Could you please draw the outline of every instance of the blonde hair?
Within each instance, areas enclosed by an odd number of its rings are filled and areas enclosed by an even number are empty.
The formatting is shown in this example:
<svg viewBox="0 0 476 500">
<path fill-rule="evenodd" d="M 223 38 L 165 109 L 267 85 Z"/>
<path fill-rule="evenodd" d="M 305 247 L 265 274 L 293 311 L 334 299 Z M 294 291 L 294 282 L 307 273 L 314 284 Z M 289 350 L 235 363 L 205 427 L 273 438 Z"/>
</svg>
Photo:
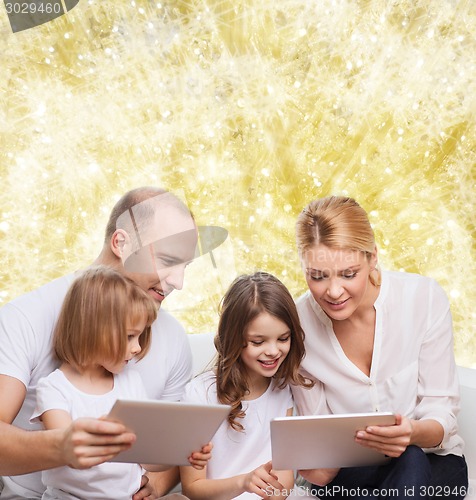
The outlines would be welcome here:
<svg viewBox="0 0 476 500">
<path fill-rule="evenodd" d="M 67 293 L 54 331 L 53 348 L 58 359 L 71 365 L 80 372 L 85 368 L 108 361 L 116 363 L 124 359 L 127 346 L 127 322 L 133 324 L 143 318 L 146 322 L 146 327 L 139 338 L 141 350 L 137 358 L 141 359 L 149 350 L 151 339 L 151 326 L 157 315 L 156 307 L 152 299 L 132 281 L 115 270 L 106 266 L 96 266 L 88 269 L 74 281 Z"/>
<path fill-rule="evenodd" d="M 366 212 L 353 198 L 338 196 L 331 196 L 312 201 L 306 206 L 298 217 L 296 225 L 296 237 L 298 250 L 301 257 L 313 246 L 321 244 L 333 249 L 340 249 L 363 252 L 369 258 L 375 248 L 375 237 Z M 369 275 L 370 282 L 376 286 L 380 286 L 380 274 L 377 269 L 375 273 Z"/>
</svg>

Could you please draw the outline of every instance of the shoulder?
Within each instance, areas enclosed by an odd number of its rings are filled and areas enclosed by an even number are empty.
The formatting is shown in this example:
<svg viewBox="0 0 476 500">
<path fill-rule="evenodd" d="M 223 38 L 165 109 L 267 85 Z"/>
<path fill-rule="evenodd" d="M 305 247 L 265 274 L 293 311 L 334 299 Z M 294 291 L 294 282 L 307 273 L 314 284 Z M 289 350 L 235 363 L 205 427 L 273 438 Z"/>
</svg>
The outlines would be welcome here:
<svg viewBox="0 0 476 500">
<path fill-rule="evenodd" d="M 53 303 L 58 299 L 62 300 L 69 287 L 74 280 L 74 273 L 57 278 L 52 281 L 14 299 L 9 303 L 18 307 L 21 307 L 33 301 L 42 300 Z"/>
<path fill-rule="evenodd" d="M 187 334 L 184 328 L 179 321 L 164 309 L 160 309 L 156 319 L 152 326 L 152 342 L 150 350 L 144 359 L 152 357 L 165 360 L 166 364 L 170 365 L 175 363 L 191 365 L 192 356 Z"/>
<path fill-rule="evenodd" d="M 290 385 L 289 384 L 285 386 L 282 388 L 279 387 L 279 381 L 274 379 L 273 380 L 273 381 L 269 388 L 267 392 L 270 396 L 274 398 L 278 398 L 286 401 L 292 398 L 292 394 Z"/>
<path fill-rule="evenodd" d="M 296 307 L 301 321 L 307 318 L 316 316 L 316 312 L 314 311 L 313 304 L 314 300 L 310 291 L 308 290 L 298 298 L 296 302 Z"/>
<path fill-rule="evenodd" d="M 152 330 L 157 333 L 162 337 L 168 339 L 172 341 L 177 340 L 181 342 L 186 339 L 186 333 L 184 328 L 178 320 L 174 316 L 164 309 L 160 308 L 158 312 L 157 317 L 152 326 Z"/>
<path fill-rule="evenodd" d="M 68 382 L 66 378 L 60 369 L 58 369 L 60 368 L 56 369 L 46 376 L 41 378 L 38 383 L 38 386 L 43 385 L 63 385 Z"/>
<path fill-rule="evenodd" d="M 17 298 L 3 306 L 0 310 L 0 373 L 8 375 L 21 381 L 28 389 L 35 386 L 41 377 L 51 372 L 58 364 L 51 351 L 51 337 L 67 291 L 74 278 L 70 275 L 59 278 L 39 288 Z M 30 397 L 34 397 L 33 393 Z"/>
<path fill-rule="evenodd" d="M 114 390 L 123 397 L 127 397 L 135 399 L 148 399 L 144 383 L 140 374 L 137 370 L 126 367 L 122 372 L 114 375 Z"/>
<path fill-rule="evenodd" d="M 73 385 L 71 383 L 65 376 L 61 370 L 57 369 L 52 372 L 39 380 L 36 390 L 36 393 L 38 398 L 46 394 L 55 394 L 59 393 L 63 395 L 67 395 L 71 393 Z"/>
<path fill-rule="evenodd" d="M 312 331 L 315 333 L 317 331 L 324 331 L 324 326 L 330 323 L 330 321 L 323 311 L 314 299 L 310 291 L 308 290 L 297 300 L 296 304 L 299 317 L 302 327 L 305 332 Z M 306 337 L 306 342 L 308 342 L 308 337 Z"/>
<path fill-rule="evenodd" d="M 306 308 L 309 304 L 311 295 L 309 290 L 306 291 L 306 292 L 299 296 L 297 300 L 296 301 L 296 306 L 298 310 Z"/>
<path fill-rule="evenodd" d="M 388 288 L 391 293 L 408 296 L 410 294 L 417 297 L 427 298 L 431 300 L 435 298 L 441 300 L 446 300 L 446 293 L 438 282 L 433 278 L 414 273 L 391 271 L 382 271 L 382 287 Z"/>
<path fill-rule="evenodd" d="M 180 331 L 185 333 L 184 329 L 180 322 L 170 313 L 166 310 L 161 307 L 158 312 L 157 317 L 155 324 L 160 328 L 166 328 L 172 330 Z"/>
<path fill-rule="evenodd" d="M 437 283 L 434 279 L 420 274 L 401 271 L 385 271 L 385 269 L 382 273 L 382 280 L 388 280 L 390 283 L 403 285 L 408 286 L 431 286 L 432 283 Z"/>
<path fill-rule="evenodd" d="M 12 300 L 0 309 L 0 317 L 4 320 L 12 319 L 16 317 L 20 322 L 22 317 L 31 324 L 37 322 L 41 324 L 49 318 L 55 320 L 62 305 L 66 293 L 74 278 L 74 275 L 67 275 L 59 278 L 34 290 Z"/>
<path fill-rule="evenodd" d="M 115 384 L 116 383 L 131 385 L 138 384 L 142 385 L 142 379 L 139 372 L 137 370 L 126 367 L 123 371 L 114 375 Z"/>
<path fill-rule="evenodd" d="M 191 363 L 191 357 L 190 346 L 187 335 L 184 328 L 177 319 L 172 316 L 169 312 L 161 308 L 158 312 L 157 317 L 152 326 L 152 344 L 149 352 L 145 358 L 153 357 L 157 356 L 162 359 L 166 359 L 168 363 L 173 359 L 177 360 L 186 357 Z"/>
<path fill-rule="evenodd" d="M 165 310 L 160 309 L 156 320 L 152 326 L 151 344 L 148 353 L 139 361 L 133 359 L 131 366 L 140 373 L 149 397 L 156 399 L 181 400 L 185 384 L 190 380 L 192 368 L 192 355 L 189 342 L 184 329 L 176 319 Z"/>
<path fill-rule="evenodd" d="M 187 402 L 198 402 L 202 403 L 206 402 L 212 404 L 217 402 L 216 391 L 216 376 L 213 371 L 207 371 L 191 379 L 189 383 L 186 386 L 182 401 Z"/>
<path fill-rule="evenodd" d="M 208 388 L 211 386 L 216 386 L 216 377 L 215 373 L 211 370 L 210 370 L 196 376 L 192 378 L 188 385 L 195 388 Z"/>
</svg>

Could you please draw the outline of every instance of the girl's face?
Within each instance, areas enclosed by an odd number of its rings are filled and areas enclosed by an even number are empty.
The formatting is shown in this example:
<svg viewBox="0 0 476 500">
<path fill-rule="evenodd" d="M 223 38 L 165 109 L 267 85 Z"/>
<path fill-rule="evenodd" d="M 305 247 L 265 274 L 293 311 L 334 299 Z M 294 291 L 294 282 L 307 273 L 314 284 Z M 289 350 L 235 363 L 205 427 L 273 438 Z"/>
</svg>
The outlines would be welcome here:
<svg viewBox="0 0 476 500">
<path fill-rule="evenodd" d="M 350 318 L 362 304 L 365 304 L 371 293 L 372 286 L 369 280 L 369 276 L 377 263 L 376 250 L 371 254 L 370 259 L 364 252 L 341 249 L 333 249 L 321 244 L 312 247 L 303 255 L 303 264 L 306 280 L 313 297 L 327 315 L 333 320 L 344 320 Z"/>
<path fill-rule="evenodd" d="M 141 348 L 139 341 L 140 336 L 146 327 L 146 323 L 145 319 L 141 319 L 133 323 L 128 321 L 127 328 L 127 332 L 128 340 L 124 360 L 119 361 L 118 363 L 108 362 L 103 364 L 103 367 L 110 372 L 115 374 L 120 373 L 131 359 L 132 359 L 141 352 Z"/>
<path fill-rule="evenodd" d="M 274 376 L 289 352 L 291 344 L 291 332 L 288 326 L 282 321 L 266 312 L 259 314 L 249 325 L 245 337 L 246 343 L 241 354 L 241 359 L 246 369 L 249 381 L 258 380 L 264 377 L 268 378 Z"/>
</svg>

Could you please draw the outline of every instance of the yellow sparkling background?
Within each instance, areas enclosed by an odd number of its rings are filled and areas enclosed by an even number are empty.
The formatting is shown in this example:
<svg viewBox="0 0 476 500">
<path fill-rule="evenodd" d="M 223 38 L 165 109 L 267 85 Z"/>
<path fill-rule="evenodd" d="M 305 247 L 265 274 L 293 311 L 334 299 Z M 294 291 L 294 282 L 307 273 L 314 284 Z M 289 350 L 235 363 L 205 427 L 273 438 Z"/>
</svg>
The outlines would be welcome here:
<svg viewBox="0 0 476 500">
<path fill-rule="evenodd" d="M 15 34 L 11 32 L 4 6 L 0 3 L 0 197 L 0 304 L 55 277 L 90 263 L 100 251 L 106 218 L 113 203 L 127 189 L 146 184 L 162 185 L 183 193 L 200 224 L 218 224 L 230 230 L 229 240 L 214 253 L 217 268 L 207 256 L 192 264 L 184 290 L 169 297 L 166 304 L 191 333 L 215 329 L 218 301 L 235 274 L 263 269 L 277 274 L 296 297 L 306 289 L 294 249 L 294 225 L 297 214 L 310 199 L 330 194 L 347 194 L 356 198 L 369 213 L 377 238 L 383 267 L 418 272 L 437 278 L 450 297 L 454 320 L 457 362 L 476 366 L 475 287 L 475 213 L 473 201 L 476 173 L 476 2 L 435 0 L 251 0 L 167 1 L 81 0 L 77 7 L 55 21 Z"/>
</svg>

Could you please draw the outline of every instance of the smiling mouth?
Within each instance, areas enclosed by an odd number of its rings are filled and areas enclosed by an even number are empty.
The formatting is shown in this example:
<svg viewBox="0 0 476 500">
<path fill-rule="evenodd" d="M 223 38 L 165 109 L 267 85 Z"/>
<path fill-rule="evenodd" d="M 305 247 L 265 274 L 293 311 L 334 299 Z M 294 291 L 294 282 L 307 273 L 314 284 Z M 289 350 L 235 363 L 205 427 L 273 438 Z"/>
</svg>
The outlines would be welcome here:
<svg viewBox="0 0 476 500">
<path fill-rule="evenodd" d="M 326 302 L 332 306 L 338 306 L 348 302 L 346 301 L 350 299 L 346 299 L 342 301 L 337 301 L 337 302 L 326 300 Z"/>
<path fill-rule="evenodd" d="M 257 360 L 263 365 L 269 367 L 271 367 L 277 364 L 280 358 L 276 358 L 276 359 L 268 361 Z"/>
</svg>

